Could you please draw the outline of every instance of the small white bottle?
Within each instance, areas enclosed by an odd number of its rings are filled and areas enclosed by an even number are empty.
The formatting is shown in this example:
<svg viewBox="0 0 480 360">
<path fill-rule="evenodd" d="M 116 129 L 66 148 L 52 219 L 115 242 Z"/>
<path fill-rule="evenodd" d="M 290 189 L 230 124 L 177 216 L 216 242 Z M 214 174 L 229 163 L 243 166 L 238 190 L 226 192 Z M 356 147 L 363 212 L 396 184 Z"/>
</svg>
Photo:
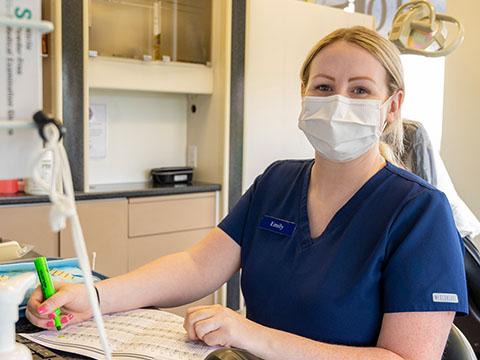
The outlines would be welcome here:
<svg viewBox="0 0 480 360">
<path fill-rule="evenodd" d="M 44 153 L 39 165 L 39 170 L 38 168 L 40 178 L 44 181 L 50 186 L 51 178 L 52 180 L 53 166 L 53 155 L 51 151 Z M 48 195 L 49 192 L 42 188 L 39 184 L 35 182 L 33 176 L 32 177 L 25 179 L 25 184 L 24 193 L 32 195 Z"/>
</svg>

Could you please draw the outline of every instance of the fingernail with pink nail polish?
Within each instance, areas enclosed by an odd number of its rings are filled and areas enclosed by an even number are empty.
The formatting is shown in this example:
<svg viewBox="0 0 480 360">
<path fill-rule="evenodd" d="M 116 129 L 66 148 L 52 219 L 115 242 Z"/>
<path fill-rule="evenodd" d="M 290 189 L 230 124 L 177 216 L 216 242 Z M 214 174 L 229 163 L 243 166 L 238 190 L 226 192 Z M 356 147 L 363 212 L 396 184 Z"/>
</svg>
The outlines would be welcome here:
<svg viewBox="0 0 480 360">
<path fill-rule="evenodd" d="M 41 306 L 37 309 L 37 310 L 39 314 L 43 314 L 47 312 L 47 306 L 45 305 Z"/>
<path fill-rule="evenodd" d="M 54 319 L 56 316 L 56 314 L 54 313 L 50 313 L 48 316 L 49 319 Z"/>
<path fill-rule="evenodd" d="M 65 316 L 61 318 L 61 322 L 62 324 L 66 324 L 69 320 L 67 316 Z"/>
<path fill-rule="evenodd" d="M 46 327 L 54 327 L 54 322 L 52 321 L 48 321 L 46 325 L 48 326 Z"/>
</svg>

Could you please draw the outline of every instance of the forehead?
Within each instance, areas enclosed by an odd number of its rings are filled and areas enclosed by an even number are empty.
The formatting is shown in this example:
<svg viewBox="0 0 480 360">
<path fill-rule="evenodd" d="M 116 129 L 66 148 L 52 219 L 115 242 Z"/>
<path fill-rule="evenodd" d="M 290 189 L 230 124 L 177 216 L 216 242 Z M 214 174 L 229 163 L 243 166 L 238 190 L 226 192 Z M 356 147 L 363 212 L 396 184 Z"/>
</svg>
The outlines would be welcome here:
<svg viewBox="0 0 480 360">
<path fill-rule="evenodd" d="M 338 41 L 323 48 L 315 57 L 312 61 L 310 68 L 310 78 L 314 77 L 316 74 L 320 73 L 332 76 L 336 79 L 363 76 L 367 76 L 373 78 L 374 80 L 386 82 L 387 78 L 387 72 L 381 63 L 371 54 L 366 50 L 355 44 L 344 41 Z"/>
</svg>

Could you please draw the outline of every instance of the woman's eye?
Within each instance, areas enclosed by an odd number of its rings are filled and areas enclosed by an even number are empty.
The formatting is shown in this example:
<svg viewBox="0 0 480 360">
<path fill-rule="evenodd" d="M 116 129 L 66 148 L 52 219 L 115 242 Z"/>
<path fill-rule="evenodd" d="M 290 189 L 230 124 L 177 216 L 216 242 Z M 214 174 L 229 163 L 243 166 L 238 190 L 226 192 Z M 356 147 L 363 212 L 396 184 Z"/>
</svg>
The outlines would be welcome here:
<svg viewBox="0 0 480 360">
<path fill-rule="evenodd" d="M 321 84 L 315 87 L 315 89 L 319 91 L 325 92 L 328 91 L 332 91 L 332 89 L 329 85 L 323 84 Z"/>
<path fill-rule="evenodd" d="M 369 94 L 369 91 L 365 88 L 361 87 L 357 87 L 355 88 L 354 88 L 352 92 L 356 95 L 364 95 Z"/>
</svg>

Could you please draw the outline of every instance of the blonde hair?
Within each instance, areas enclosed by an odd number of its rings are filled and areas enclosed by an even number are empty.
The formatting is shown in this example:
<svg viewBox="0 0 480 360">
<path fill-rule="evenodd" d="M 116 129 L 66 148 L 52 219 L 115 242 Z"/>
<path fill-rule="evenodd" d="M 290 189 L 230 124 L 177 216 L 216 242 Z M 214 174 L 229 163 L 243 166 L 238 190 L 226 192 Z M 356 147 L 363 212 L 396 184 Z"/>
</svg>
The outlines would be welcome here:
<svg viewBox="0 0 480 360">
<path fill-rule="evenodd" d="M 322 39 L 312 48 L 302 66 L 300 75 L 302 83 L 302 87 L 306 88 L 310 74 L 310 69 L 312 61 L 319 52 L 326 47 L 338 41 L 343 41 L 357 45 L 366 50 L 382 64 L 387 73 L 387 84 L 390 97 L 399 90 L 404 90 L 404 85 L 403 70 L 398 49 L 389 41 L 374 31 L 362 26 L 356 26 L 349 28 L 341 28 L 329 34 Z M 403 123 L 399 109 L 397 115 L 393 122 L 388 124 L 382 134 L 380 141 L 380 154 L 389 161 L 398 165 L 402 165 L 401 156 L 404 150 L 403 137 Z"/>
</svg>

